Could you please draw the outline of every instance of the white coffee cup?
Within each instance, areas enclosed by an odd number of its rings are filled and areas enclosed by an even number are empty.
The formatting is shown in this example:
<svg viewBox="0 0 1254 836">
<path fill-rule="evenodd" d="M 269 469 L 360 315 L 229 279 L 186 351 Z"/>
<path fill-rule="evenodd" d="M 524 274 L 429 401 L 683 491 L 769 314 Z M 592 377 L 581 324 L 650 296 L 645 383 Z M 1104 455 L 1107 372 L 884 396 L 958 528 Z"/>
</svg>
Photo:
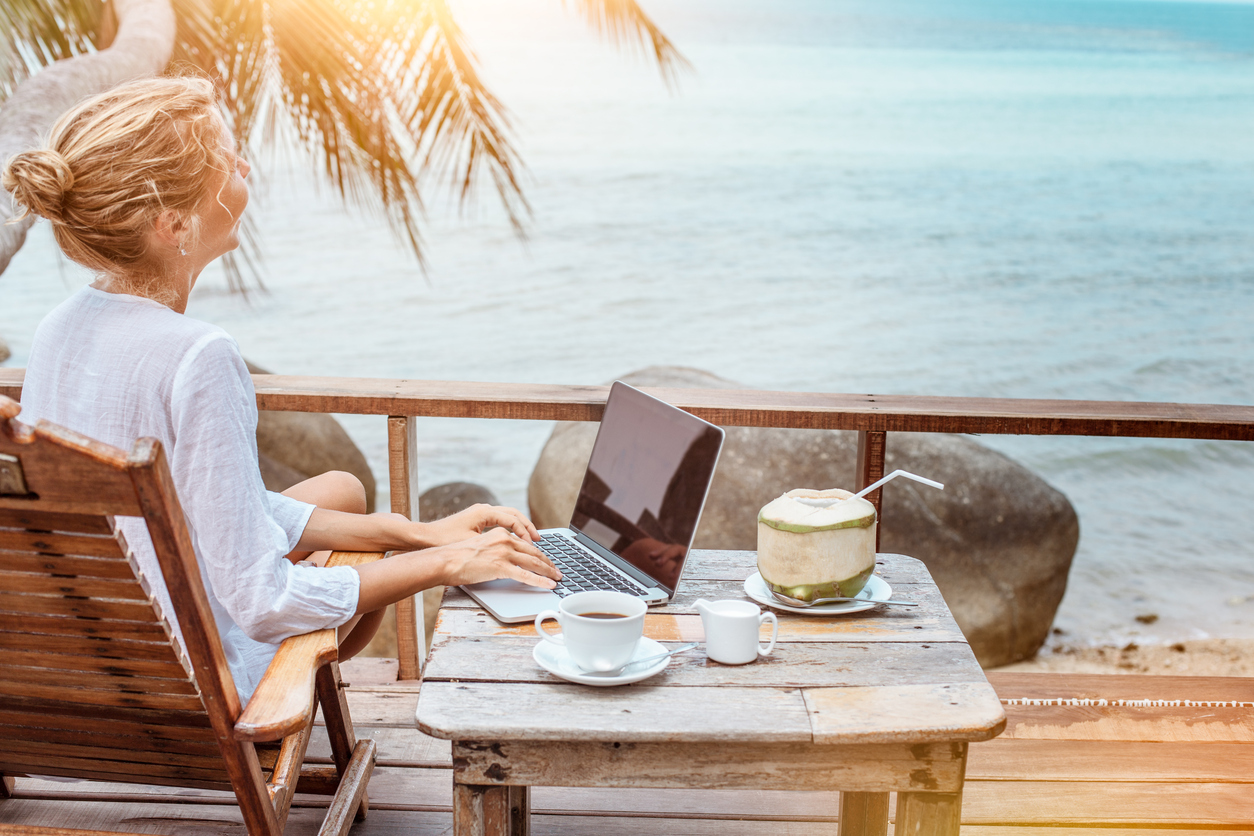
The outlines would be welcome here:
<svg viewBox="0 0 1254 836">
<path fill-rule="evenodd" d="M 730 600 L 711 602 L 700 599 L 694 605 L 700 613 L 705 634 L 707 655 L 710 659 L 725 664 L 735 665 L 746 664 L 770 653 L 774 648 L 778 632 L 778 622 L 773 612 L 761 612 L 759 607 L 746 601 Z M 760 624 L 770 621 L 773 627 L 769 644 L 763 649 L 759 643 Z"/>
<path fill-rule="evenodd" d="M 565 647 L 574 663 L 584 671 L 597 672 L 612 671 L 627 664 L 634 654 L 643 632 L 644 616 L 648 608 L 642 599 L 618 592 L 592 591 L 577 593 L 560 601 L 558 610 L 545 610 L 535 617 L 535 628 L 543 639 Z M 562 629 L 561 635 L 551 635 L 542 626 L 542 622 L 550 618 L 558 621 Z"/>
</svg>

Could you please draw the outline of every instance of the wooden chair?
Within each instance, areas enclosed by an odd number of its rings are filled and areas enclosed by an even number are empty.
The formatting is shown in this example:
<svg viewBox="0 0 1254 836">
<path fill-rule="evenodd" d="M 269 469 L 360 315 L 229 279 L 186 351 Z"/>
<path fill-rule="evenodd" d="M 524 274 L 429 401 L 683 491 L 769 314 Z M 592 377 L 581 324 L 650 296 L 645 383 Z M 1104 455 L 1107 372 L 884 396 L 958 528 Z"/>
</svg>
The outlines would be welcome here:
<svg viewBox="0 0 1254 836">
<path fill-rule="evenodd" d="M 376 758 L 373 740 L 356 740 L 338 674 L 336 632 L 330 628 L 286 640 L 247 706 L 241 706 L 210 611 L 193 549 L 162 447 L 155 439 L 139 439 L 128 453 L 43 421 L 33 428 L 16 421 L 21 406 L 0 395 L 0 740 L 0 798 L 13 792 L 13 775 L 34 774 L 234 791 L 249 834 L 272 836 L 282 833 L 295 791 L 334 795 L 320 834 L 344 834 L 367 810 L 366 786 Z M 114 521 L 115 515 L 144 518 L 182 631 L 185 650 L 173 639 L 171 630 Z M 314 721 L 315 695 L 321 705 L 336 767 L 316 769 L 302 765 Z M 382 555 L 335 553 L 331 565 L 357 564 Z"/>
</svg>

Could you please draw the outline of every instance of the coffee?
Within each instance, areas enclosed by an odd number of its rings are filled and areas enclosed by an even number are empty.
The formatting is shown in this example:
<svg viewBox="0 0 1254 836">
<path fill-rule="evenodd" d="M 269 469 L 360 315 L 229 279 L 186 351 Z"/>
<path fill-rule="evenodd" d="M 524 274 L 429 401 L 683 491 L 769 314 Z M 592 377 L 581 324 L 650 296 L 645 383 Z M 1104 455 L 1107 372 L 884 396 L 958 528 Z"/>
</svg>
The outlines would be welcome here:
<svg viewBox="0 0 1254 836">
<path fill-rule="evenodd" d="M 625 618 L 629 616 L 625 613 L 603 612 L 589 612 L 587 613 L 578 613 L 579 617 L 605 619 L 610 619 Z"/>
</svg>

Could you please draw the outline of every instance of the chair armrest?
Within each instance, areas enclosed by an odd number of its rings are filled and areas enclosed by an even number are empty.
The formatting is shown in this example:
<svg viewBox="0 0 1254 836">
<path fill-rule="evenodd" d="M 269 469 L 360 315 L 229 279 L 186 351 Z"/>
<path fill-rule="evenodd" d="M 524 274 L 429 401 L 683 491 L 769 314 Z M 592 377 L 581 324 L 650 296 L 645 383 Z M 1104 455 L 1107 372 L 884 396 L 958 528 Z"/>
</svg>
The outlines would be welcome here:
<svg viewBox="0 0 1254 836">
<path fill-rule="evenodd" d="M 283 641 L 235 726 L 235 739 L 257 742 L 277 740 L 302 729 L 313 719 L 315 707 L 315 676 L 318 669 L 338 658 L 337 632 L 333 627 L 289 638 Z M 351 552 L 334 552 L 325 564 L 329 567 L 346 565 L 355 566 L 381 559 L 383 553 Z"/>
</svg>

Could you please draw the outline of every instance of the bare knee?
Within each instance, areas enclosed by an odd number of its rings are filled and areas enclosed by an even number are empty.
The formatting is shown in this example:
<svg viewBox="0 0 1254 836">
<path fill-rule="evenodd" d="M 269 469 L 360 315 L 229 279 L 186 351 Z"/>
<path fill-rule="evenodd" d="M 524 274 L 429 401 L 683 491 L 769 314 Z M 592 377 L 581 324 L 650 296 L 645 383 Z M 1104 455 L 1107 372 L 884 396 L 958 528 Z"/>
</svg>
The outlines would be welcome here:
<svg viewBox="0 0 1254 836">
<path fill-rule="evenodd" d="M 365 488 L 359 479 L 351 473 L 340 471 L 329 471 L 304 481 L 284 491 L 284 495 L 312 504 L 323 509 L 359 514 L 365 514 L 367 508 Z"/>
<path fill-rule="evenodd" d="M 322 506 L 345 512 L 357 514 L 365 514 L 367 510 L 366 492 L 363 484 L 355 475 L 342 471 L 331 471 L 321 476 L 328 481 L 328 492 L 332 495 L 331 504 L 327 506 Z"/>
</svg>

